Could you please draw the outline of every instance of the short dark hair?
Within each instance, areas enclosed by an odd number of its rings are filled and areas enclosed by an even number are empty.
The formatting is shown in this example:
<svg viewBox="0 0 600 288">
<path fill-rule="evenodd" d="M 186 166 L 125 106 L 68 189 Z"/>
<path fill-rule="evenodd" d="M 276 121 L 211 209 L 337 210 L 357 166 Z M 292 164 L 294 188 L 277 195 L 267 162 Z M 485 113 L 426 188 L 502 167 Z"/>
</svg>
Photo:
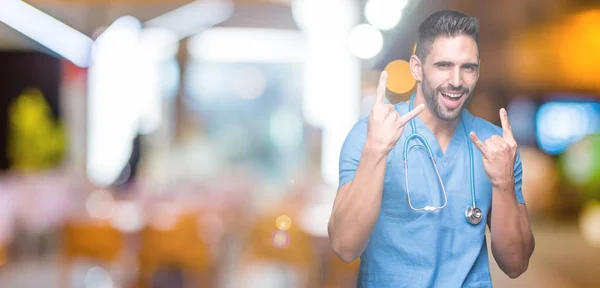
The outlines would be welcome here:
<svg viewBox="0 0 600 288">
<path fill-rule="evenodd" d="M 416 55 L 424 62 L 430 50 L 430 48 L 435 39 L 440 36 L 453 37 L 460 35 L 466 35 L 472 37 L 475 41 L 479 50 L 479 20 L 472 16 L 468 16 L 460 12 L 448 10 L 443 10 L 434 13 L 421 23 L 418 32 L 418 40 L 415 52 Z"/>
</svg>

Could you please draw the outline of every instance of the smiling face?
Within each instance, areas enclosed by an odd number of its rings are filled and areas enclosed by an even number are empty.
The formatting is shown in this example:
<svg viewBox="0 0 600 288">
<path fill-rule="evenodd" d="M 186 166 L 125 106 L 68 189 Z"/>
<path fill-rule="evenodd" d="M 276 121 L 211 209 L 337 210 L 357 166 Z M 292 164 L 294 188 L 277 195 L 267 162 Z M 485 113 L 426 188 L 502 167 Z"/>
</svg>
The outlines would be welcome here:
<svg viewBox="0 0 600 288">
<path fill-rule="evenodd" d="M 419 62 L 416 69 L 420 68 L 421 88 L 427 104 L 430 111 L 440 119 L 446 121 L 452 121 L 458 119 L 460 113 L 466 105 L 467 101 L 471 96 L 479 77 L 479 56 L 478 45 L 472 37 L 465 35 L 458 35 L 456 36 L 440 36 L 435 39 L 429 48 L 424 61 L 416 59 Z"/>
</svg>

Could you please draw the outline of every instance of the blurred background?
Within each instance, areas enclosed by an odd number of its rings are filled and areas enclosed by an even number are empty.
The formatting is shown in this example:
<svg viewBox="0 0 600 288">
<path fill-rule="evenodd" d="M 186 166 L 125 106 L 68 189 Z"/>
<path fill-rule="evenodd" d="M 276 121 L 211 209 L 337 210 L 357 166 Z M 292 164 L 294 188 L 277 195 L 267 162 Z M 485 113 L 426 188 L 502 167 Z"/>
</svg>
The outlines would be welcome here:
<svg viewBox="0 0 600 288">
<path fill-rule="evenodd" d="M 520 149 L 524 170 L 523 191 L 532 219 L 537 246 L 528 271 L 515 281 L 508 278 L 490 261 L 495 287 L 600 287 L 600 55 L 600 2 L 591 0 L 517 0 L 491 1 L 459 0 L 33 0 L 0 0 L 0 287 L 355 287 L 358 261 L 345 265 L 332 254 L 327 237 L 327 225 L 338 182 L 338 162 L 341 145 L 353 124 L 370 112 L 380 71 L 389 71 L 388 102 L 406 101 L 416 87 L 406 63 L 413 52 L 418 24 L 437 9 L 453 9 L 478 17 L 481 23 L 481 77 L 469 110 L 474 114 L 499 125 L 498 109 L 506 106 Z"/>
</svg>

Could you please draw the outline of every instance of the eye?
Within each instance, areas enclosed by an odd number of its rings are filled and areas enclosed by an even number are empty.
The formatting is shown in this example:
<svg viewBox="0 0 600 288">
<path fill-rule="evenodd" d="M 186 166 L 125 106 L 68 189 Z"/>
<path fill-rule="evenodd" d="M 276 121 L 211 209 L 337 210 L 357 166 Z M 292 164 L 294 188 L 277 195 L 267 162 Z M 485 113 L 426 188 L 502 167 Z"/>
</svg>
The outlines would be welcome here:
<svg viewBox="0 0 600 288">
<path fill-rule="evenodd" d="M 469 72 L 474 72 L 476 70 L 476 66 L 472 65 L 466 65 L 468 66 L 464 66 L 463 69 Z"/>
</svg>

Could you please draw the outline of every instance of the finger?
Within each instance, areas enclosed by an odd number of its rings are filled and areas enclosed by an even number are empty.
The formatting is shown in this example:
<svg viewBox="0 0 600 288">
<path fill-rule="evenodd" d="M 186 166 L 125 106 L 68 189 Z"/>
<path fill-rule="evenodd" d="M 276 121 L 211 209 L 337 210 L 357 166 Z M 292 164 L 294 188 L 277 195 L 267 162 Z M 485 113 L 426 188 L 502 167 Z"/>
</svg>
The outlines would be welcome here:
<svg viewBox="0 0 600 288">
<path fill-rule="evenodd" d="M 485 142 L 484 142 L 487 148 L 489 154 L 490 153 L 494 153 L 498 151 L 498 147 L 495 142 L 495 141 L 490 138 L 490 139 L 485 140 Z"/>
<path fill-rule="evenodd" d="M 500 108 L 500 115 L 503 132 L 503 137 L 504 139 L 509 141 L 514 142 L 514 137 L 512 133 L 512 130 L 511 125 L 508 119 L 507 112 L 504 108 Z"/>
<path fill-rule="evenodd" d="M 399 113 L 398 113 L 394 111 L 395 112 L 391 112 L 389 115 L 390 120 L 395 123 L 396 122 L 397 122 L 400 116 Z"/>
<path fill-rule="evenodd" d="M 401 116 L 400 119 L 400 124 L 403 126 L 412 119 L 416 117 L 425 110 L 425 105 L 423 104 L 421 104 L 415 108 L 407 113 Z"/>
<path fill-rule="evenodd" d="M 383 71 L 380 76 L 379 83 L 377 89 L 376 99 L 374 103 L 374 105 L 380 105 L 384 104 L 384 101 L 387 84 L 387 75 L 388 77 L 387 71 Z"/>
<path fill-rule="evenodd" d="M 491 138 L 491 140 L 494 144 L 495 145 L 499 148 L 506 148 L 507 144 L 505 140 L 501 137 L 498 135 L 493 135 Z"/>
<path fill-rule="evenodd" d="M 392 113 L 396 111 L 396 109 L 394 105 L 392 104 L 388 104 L 384 107 L 386 107 L 386 111 L 389 113 Z"/>
<path fill-rule="evenodd" d="M 474 145 L 480 150 L 484 157 L 486 156 L 488 152 L 488 148 L 477 136 L 474 132 L 471 132 L 469 135 Z"/>
</svg>

